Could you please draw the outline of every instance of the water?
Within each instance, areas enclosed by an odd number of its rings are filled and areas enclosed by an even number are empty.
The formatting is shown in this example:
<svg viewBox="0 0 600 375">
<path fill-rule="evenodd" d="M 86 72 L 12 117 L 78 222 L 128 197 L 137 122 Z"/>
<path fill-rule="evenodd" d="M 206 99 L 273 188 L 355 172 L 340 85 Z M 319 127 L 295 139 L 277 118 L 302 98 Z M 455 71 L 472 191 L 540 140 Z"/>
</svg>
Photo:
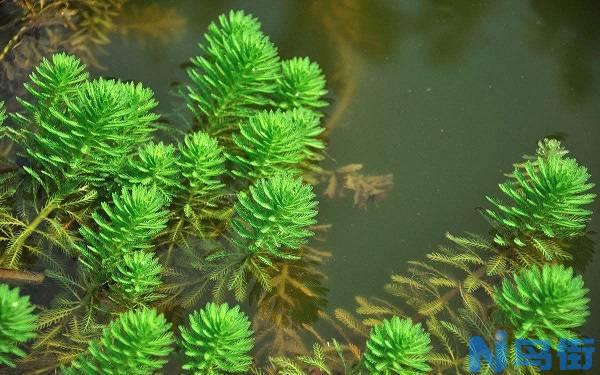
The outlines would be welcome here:
<svg viewBox="0 0 600 375">
<path fill-rule="evenodd" d="M 388 198 L 364 211 L 353 208 L 351 200 L 321 198 L 320 221 L 334 224 L 324 245 L 335 254 L 327 266 L 330 307 L 354 308 L 354 295 L 379 295 L 392 272 L 404 272 L 407 260 L 418 259 L 444 241 L 444 233 L 485 232 L 489 227 L 475 209 L 486 204 L 484 195 L 498 193 L 496 185 L 523 154 L 534 153 L 536 142 L 547 135 L 561 138 L 580 162 L 588 167 L 595 182 L 600 181 L 600 158 L 597 151 L 600 135 L 600 4 L 593 1 L 377 1 L 230 1 L 214 2 L 192 0 L 159 2 L 166 7 L 173 7 L 186 21 L 172 40 L 164 44 L 151 39 L 115 38 L 101 61 L 111 75 L 144 82 L 156 91 L 163 112 L 174 112 L 181 104 L 172 94 L 177 83 L 186 81 L 181 65 L 198 52 L 197 45 L 209 22 L 230 9 L 244 9 L 256 15 L 285 57 L 306 55 L 320 63 L 329 78 L 332 102 L 330 113 L 344 107 L 329 138 L 330 167 L 355 162 L 363 163 L 369 174 L 394 173 L 395 185 Z M 585 272 L 585 282 L 591 289 L 591 317 L 583 333 L 600 337 L 600 314 L 599 261 L 597 256 Z M 596 214 L 590 230 L 600 233 L 600 218 Z"/>
<path fill-rule="evenodd" d="M 597 151 L 600 137 L 600 3 L 593 1 L 498 0 L 494 1 L 372 0 L 223 1 L 165 0 L 155 2 L 171 12 L 160 18 L 170 32 L 153 35 L 154 28 L 124 16 L 115 24 L 130 23 L 127 35 L 115 32 L 105 54 L 97 57 L 105 69 L 94 69 L 95 74 L 142 82 L 155 90 L 162 112 L 173 126 L 182 126 L 187 113 L 174 93 L 186 80 L 185 63 L 198 52 L 197 45 L 210 21 L 230 9 L 244 9 L 258 17 L 284 57 L 308 56 L 322 66 L 329 80 L 331 106 L 328 111 L 336 121 L 329 135 L 327 167 L 336 167 L 351 163 L 364 163 L 366 174 L 394 174 L 395 186 L 386 199 L 361 210 L 352 206 L 351 198 L 339 199 L 320 198 L 320 222 L 333 224 L 324 246 L 335 254 L 323 268 L 328 276 L 329 308 L 342 307 L 353 310 L 355 295 L 380 295 L 391 273 L 405 271 L 407 260 L 418 259 L 444 241 L 444 233 L 486 232 L 489 226 L 475 209 L 486 205 L 485 195 L 498 194 L 497 185 L 521 155 L 534 153 L 537 141 L 548 135 L 562 139 L 574 157 L 589 168 L 593 181 L 600 182 L 600 158 Z M 600 338 L 600 261 L 596 255 L 583 274 L 590 291 L 592 315 L 582 333 Z M 600 232 L 599 203 L 594 204 L 595 215 L 590 230 Z M 597 234 L 590 234 L 592 241 L 600 240 Z"/>
</svg>

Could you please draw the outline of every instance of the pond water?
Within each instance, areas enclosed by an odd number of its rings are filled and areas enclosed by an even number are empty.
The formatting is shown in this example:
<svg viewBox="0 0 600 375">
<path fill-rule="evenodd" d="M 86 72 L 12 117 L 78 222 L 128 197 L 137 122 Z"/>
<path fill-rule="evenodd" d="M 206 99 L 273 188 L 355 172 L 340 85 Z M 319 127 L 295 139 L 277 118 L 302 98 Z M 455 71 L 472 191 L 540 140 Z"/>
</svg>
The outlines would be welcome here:
<svg viewBox="0 0 600 375">
<path fill-rule="evenodd" d="M 486 204 L 485 194 L 497 194 L 497 184 L 523 154 L 534 153 L 536 142 L 546 136 L 560 137 L 578 160 L 589 168 L 593 181 L 600 182 L 600 23 L 600 3 L 593 1 L 496 0 L 410 1 L 395 0 L 293 1 L 162 1 L 162 6 L 173 7 L 184 20 L 172 37 L 161 42 L 154 37 L 114 38 L 101 61 L 109 75 L 143 82 L 155 90 L 163 111 L 173 120 L 182 104 L 173 94 L 178 84 L 187 81 L 183 67 L 190 57 L 198 53 L 197 45 L 211 20 L 230 9 L 245 9 L 258 17 L 284 57 L 308 56 L 323 67 L 329 79 L 331 105 L 329 112 L 339 116 L 329 138 L 329 167 L 362 162 L 369 174 L 393 173 L 395 184 L 387 198 L 363 210 L 354 208 L 350 199 L 320 199 L 320 221 L 333 224 L 324 246 L 335 254 L 325 267 L 328 277 L 329 307 L 354 308 L 354 295 L 380 295 L 391 273 L 404 271 L 408 260 L 418 259 L 444 241 L 444 233 L 485 232 L 490 227 L 476 209 Z M 588 266 L 584 280 L 591 289 L 591 316 L 583 333 L 600 338 L 600 261 L 596 256 Z M 600 233 L 600 217 L 596 213 L 590 230 Z"/>
</svg>

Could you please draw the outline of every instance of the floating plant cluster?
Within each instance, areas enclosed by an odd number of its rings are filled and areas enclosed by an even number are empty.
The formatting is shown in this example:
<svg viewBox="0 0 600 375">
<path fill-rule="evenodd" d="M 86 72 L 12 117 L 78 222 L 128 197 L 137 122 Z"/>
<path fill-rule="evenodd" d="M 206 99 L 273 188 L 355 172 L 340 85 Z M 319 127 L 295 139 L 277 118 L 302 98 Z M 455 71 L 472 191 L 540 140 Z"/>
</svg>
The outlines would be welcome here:
<svg viewBox="0 0 600 375">
<path fill-rule="evenodd" d="M 184 94 L 196 129 L 175 144 L 161 143 L 154 134 L 158 117 L 153 91 L 139 84 L 90 77 L 78 57 L 59 53 L 41 61 L 25 85 L 28 96 L 19 100 L 20 110 L 7 115 L 0 105 L 1 136 L 16 145 L 15 166 L 0 175 L 0 269 L 14 273 L 43 270 L 50 286 L 42 298 L 48 302 L 36 308 L 18 288 L 0 284 L 0 365 L 34 373 L 111 374 L 193 373 L 198 374 L 412 374 L 469 372 L 465 344 L 471 334 L 492 336 L 495 329 L 502 326 L 515 337 L 542 338 L 556 344 L 559 339 L 574 338 L 589 314 L 584 283 L 569 264 L 592 215 L 586 207 L 594 200 L 587 171 L 556 140 L 542 140 L 535 156 L 518 165 L 501 187 L 504 199 L 488 198 L 492 206 L 483 212 L 491 224 L 491 235 L 447 236 L 453 245 L 427 255 L 427 260 L 410 262 L 409 274 L 395 274 L 385 290 L 401 299 L 401 304 L 357 296 L 359 317 L 338 308 L 336 318 L 349 328 L 342 327 L 320 310 L 319 315 L 340 331 L 342 340 L 327 340 L 305 321 L 290 323 L 302 307 L 298 302 L 319 305 L 318 272 L 311 267 L 326 255 L 306 245 L 317 230 L 317 199 L 310 181 L 336 177 L 318 166 L 325 147 L 322 124 L 326 81 L 318 65 L 306 58 L 283 60 L 255 17 L 234 10 L 211 24 L 188 71 L 189 83 Z M 298 339 L 300 327 L 318 340 L 311 351 L 268 351 L 266 358 L 255 354 L 263 350 L 265 335 L 272 328 L 284 333 L 275 336 L 283 343 Z M 248 317 L 237 304 L 246 301 L 257 302 L 257 315 L 268 317 L 266 326 Z M 298 301 L 281 285 L 287 282 L 300 291 Z M 511 368 L 514 373 L 537 373 L 535 366 Z M 488 364 L 482 371 L 493 374 L 493 365 Z"/>
</svg>

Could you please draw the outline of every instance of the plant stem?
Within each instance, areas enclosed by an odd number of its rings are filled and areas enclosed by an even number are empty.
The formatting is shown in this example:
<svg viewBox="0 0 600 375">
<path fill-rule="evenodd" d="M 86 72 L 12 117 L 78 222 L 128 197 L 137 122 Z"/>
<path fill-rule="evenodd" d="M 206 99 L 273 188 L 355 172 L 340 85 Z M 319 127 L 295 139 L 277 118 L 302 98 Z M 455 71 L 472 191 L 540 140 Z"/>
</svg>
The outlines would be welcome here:
<svg viewBox="0 0 600 375">
<path fill-rule="evenodd" d="M 27 25 L 23 25 L 8 42 L 0 53 L 0 62 L 2 62 L 8 54 L 18 43 L 21 37 L 29 30 L 29 26 Z"/>
<path fill-rule="evenodd" d="M 0 268 L 0 281 L 5 282 L 11 282 L 33 284 L 40 284 L 44 281 L 45 275 L 41 273 L 29 271 L 20 271 L 8 269 Z"/>
<path fill-rule="evenodd" d="M 9 269 L 17 269 L 18 262 L 21 252 L 26 241 L 37 228 L 58 206 L 58 200 L 56 199 L 51 200 L 30 224 L 13 240 L 11 242 L 5 253 L 0 260 L 0 264 Z"/>
</svg>

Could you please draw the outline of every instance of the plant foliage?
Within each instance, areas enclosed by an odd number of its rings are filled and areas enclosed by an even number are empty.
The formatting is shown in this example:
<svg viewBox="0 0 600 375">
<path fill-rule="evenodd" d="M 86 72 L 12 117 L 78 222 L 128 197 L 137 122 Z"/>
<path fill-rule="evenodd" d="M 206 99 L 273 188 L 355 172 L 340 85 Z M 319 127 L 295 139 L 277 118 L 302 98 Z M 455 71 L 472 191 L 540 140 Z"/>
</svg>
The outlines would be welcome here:
<svg viewBox="0 0 600 375">
<path fill-rule="evenodd" d="M 231 308 L 226 304 L 219 305 L 209 302 L 205 307 L 189 315 L 189 326 L 181 328 L 182 343 L 186 358 L 183 368 L 197 374 L 245 373 L 249 368 L 252 362 L 249 352 L 253 347 L 252 331 L 250 329 L 250 323 L 246 315 L 239 310 L 239 305 Z"/>
<path fill-rule="evenodd" d="M 239 132 L 232 135 L 233 142 L 241 152 L 239 155 L 231 155 L 230 159 L 235 165 L 234 175 L 244 177 L 253 180 L 268 177 L 283 172 L 299 174 L 299 163 L 303 161 L 309 152 L 307 145 L 310 141 L 309 135 L 312 130 L 309 118 L 302 118 L 305 122 L 296 121 L 291 112 L 271 111 L 264 111 L 251 117 L 240 125 Z M 295 116 L 300 120 L 300 114 Z"/>
<path fill-rule="evenodd" d="M 167 322 L 163 315 L 158 313 L 153 309 L 142 309 L 121 314 L 104 329 L 100 338 L 91 342 L 86 352 L 73 362 L 71 368 L 67 369 L 66 374 L 122 374 L 149 375 L 160 369 L 166 362 L 167 355 L 171 352 L 174 339 L 171 330 L 171 324 Z"/>
<path fill-rule="evenodd" d="M 590 313 L 588 308 L 589 298 L 585 297 L 588 291 L 584 286 L 581 276 L 574 276 L 573 270 L 562 265 L 545 265 L 541 267 L 533 267 L 522 271 L 515 275 L 512 280 L 504 279 L 501 287 L 497 289 L 494 297 L 503 319 L 515 329 L 515 335 L 520 338 L 534 337 L 556 343 L 562 338 L 566 339 L 576 337 L 572 329 L 582 326 Z"/>
<path fill-rule="evenodd" d="M 269 97 L 275 90 L 279 69 L 279 58 L 277 49 L 268 38 L 260 30 L 260 24 L 257 19 L 240 11 L 232 11 L 227 15 L 219 16 L 219 23 L 212 23 L 204 37 L 206 43 L 199 45 L 204 55 L 192 59 L 193 68 L 188 69 L 188 75 L 192 83 L 188 88 L 189 108 L 198 115 L 206 119 L 210 127 L 222 127 L 250 115 L 258 108 L 266 106 L 270 103 Z"/>
<path fill-rule="evenodd" d="M 420 323 L 414 325 L 411 320 L 395 317 L 383 321 L 372 329 L 364 356 L 364 363 L 370 374 L 398 374 L 402 375 L 425 374 L 432 370 L 427 364 L 427 356 L 431 350 L 429 335 L 423 329 Z"/>
<path fill-rule="evenodd" d="M 31 104 L 21 99 L 22 105 L 26 111 L 25 115 L 17 114 L 13 117 L 19 128 L 4 128 L 7 135 L 20 146 L 33 165 L 26 170 L 35 178 L 50 186 L 59 183 L 57 176 L 63 176 L 68 181 L 98 185 L 109 178 L 122 166 L 123 162 L 138 146 L 147 142 L 153 129 L 152 124 L 158 117 L 150 111 L 156 106 L 152 91 L 141 86 L 113 80 L 100 79 L 92 81 L 85 81 L 86 74 L 82 72 L 83 68 L 78 59 L 62 54 L 51 63 L 46 61 L 32 74 L 31 79 L 35 84 L 27 87 L 34 100 Z"/>
<path fill-rule="evenodd" d="M 295 250 L 305 243 L 312 234 L 308 227 L 316 223 L 315 219 L 317 203 L 311 186 L 302 183 L 301 179 L 297 179 L 287 175 L 277 175 L 268 179 L 259 180 L 250 187 L 249 192 L 242 191 L 238 195 L 238 201 L 235 206 L 236 217 L 232 223 L 233 232 L 238 236 L 237 245 L 249 253 L 258 256 L 264 263 L 271 264 L 270 257 L 288 259 L 292 259 L 296 256 L 282 249 Z"/>
<path fill-rule="evenodd" d="M 80 261 L 92 272 L 96 274 L 111 274 L 124 255 L 135 250 L 147 250 L 152 248 L 152 239 L 165 228 L 168 212 L 163 209 L 165 201 L 161 193 L 155 188 L 148 188 L 134 185 L 131 189 L 123 188 L 121 194 L 113 194 L 112 205 L 102 202 L 102 212 L 98 211 L 91 215 L 99 231 L 95 231 L 90 227 L 82 227 L 80 231 L 86 244 L 77 244 L 77 249 L 80 254 Z"/>
<path fill-rule="evenodd" d="M 317 110 L 328 105 L 322 98 L 328 92 L 325 88 L 326 84 L 325 78 L 319 65 L 306 58 L 294 58 L 281 62 L 281 74 L 277 81 L 277 86 L 275 94 L 276 101 L 282 109 L 305 108 Z"/>
<path fill-rule="evenodd" d="M 35 337 L 36 317 L 33 313 L 34 307 L 30 304 L 28 296 L 20 296 L 18 288 L 11 288 L 5 284 L 0 284 L 0 365 L 15 367 L 14 358 L 23 357 L 27 354 L 19 346 L 34 337 Z"/>
<path fill-rule="evenodd" d="M 151 253 L 139 250 L 123 255 L 122 262 L 117 263 L 115 271 L 111 276 L 113 282 L 110 296 L 119 303 L 128 307 L 142 305 L 147 305 L 157 300 L 160 296 L 158 290 L 161 284 L 161 280 L 160 275 L 162 271 L 162 267 L 157 258 Z"/>
<path fill-rule="evenodd" d="M 120 186 L 142 185 L 147 186 L 156 186 L 166 197 L 170 197 L 179 186 L 179 176 L 178 159 L 173 146 L 161 143 L 150 143 L 142 146 L 134 156 L 130 157 L 127 165 L 120 174 Z"/>
<path fill-rule="evenodd" d="M 541 252 L 549 261 L 556 255 L 552 246 L 542 239 L 569 239 L 583 234 L 593 212 L 583 207 L 593 202 L 595 194 L 588 192 L 594 185 L 588 181 L 590 176 L 585 167 L 579 165 L 576 160 L 565 156 L 558 141 L 546 141 L 539 146 L 537 159 L 528 161 L 516 168 L 508 181 L 499 185 L 509 204 L 494 198 L 488 198 L 496 210 L 489 209 L 485 211 L 500 231 L 494 240 L 502 246 L 513 243 L 520 247 L 525 247 L 530 244 Z"/>
</svg>

